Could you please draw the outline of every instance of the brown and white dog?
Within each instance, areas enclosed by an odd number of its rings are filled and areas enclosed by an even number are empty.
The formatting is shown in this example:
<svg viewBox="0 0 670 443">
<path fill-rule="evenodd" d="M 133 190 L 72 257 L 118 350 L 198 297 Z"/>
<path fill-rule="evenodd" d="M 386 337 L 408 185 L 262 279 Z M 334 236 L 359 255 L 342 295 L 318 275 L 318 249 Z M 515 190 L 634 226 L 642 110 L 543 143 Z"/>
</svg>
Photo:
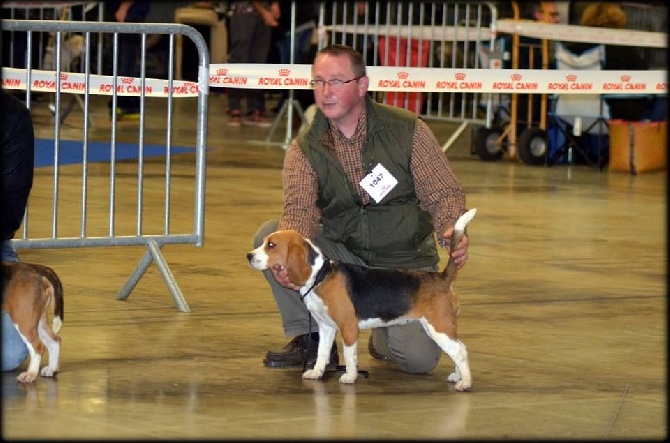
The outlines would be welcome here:
<svg viewBox="0 0 670 443">
<path fill-rule="evenodd" d="M 64 309 L 63 288 L 59 278 L 53 269 L 43 265 L 21 262 L 6 262 L 2 261 L 2 309 L 8 313 L 11 318 L 13 324 L 29 350 L 29 364 L 27 370 L 18 375 L 17 380 L 22 383 L 31 383 L 36 380 L 38 372 L 44 377 L 53 377 L 59 370 L 59 359 L 61 340 L 58 334 L 63 322 Z M 39 370 L 45 346 L 48 351 L 48 365 Z M 47 315 L 53 307 L 53 328 L 47 323 Z"/>
<path fill-rule="evenodd" d="M 357 376 L 357 349 L 360 330 L 419 321 L 427 333 L 455 363 L 455 371 L 448 376 L 447 381 L 454 383 L 456 391 L 467 391 L 471 389 L 472 381 L 466 347 L 457 337 L 457 325 L 458 303 L 453 287 L 456 274 L 456 263 L 450 259 L 444 270 L 440 272 L 382 269 L 375 269 L 329 260 L 316 245 L 293 230 L 280 230 L 268 235 L 261 246 L 248 253 L 247 258 L 252 268 L 261 271 L 277 267 L 286 269 L 289 280 L 300 288 L 299 292 L 319 327 L 319 340 L 317 360 L 313 369 L 305 371 L 301 377 L 308 379 L 320 379 L 329 361 L 330 351 L 338 329 L 342 337 L 346 370 L 340 379 L 340 383 L 355 383 Z M 466 226 L 476 213 L 476 209 L 472 209 L 460 217 L 455 225 L 450 247 L 453 251 L 463 235 Z"/>
</svg>

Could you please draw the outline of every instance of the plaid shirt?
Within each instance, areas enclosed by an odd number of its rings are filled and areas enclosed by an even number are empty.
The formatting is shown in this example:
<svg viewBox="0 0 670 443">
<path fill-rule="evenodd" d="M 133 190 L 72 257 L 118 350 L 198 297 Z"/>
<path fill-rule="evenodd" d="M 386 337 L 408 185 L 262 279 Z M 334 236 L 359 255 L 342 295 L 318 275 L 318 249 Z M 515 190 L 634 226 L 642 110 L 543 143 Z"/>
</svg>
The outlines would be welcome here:
<svg viewBox="0 0 670 443">
<path fill-rule="evenodd" d="M 448 160 L 431 130 L 421 119 L 417 119 L 413 140 L 410 168 L 415 182 L 417 196 L 422 210 L 429 212 L 433 217 L 436 233 L 441 244 L 443 231 L 453 226 L 458 217 L 466 211 L 464 190 L 452 171 Z M 294 139 L 287 149 L 283 165 L 284 209 L 279 224 L 279 229 L 295 229 L 307 238 L 314 239 L 321 219 L 321 213 L 316 203 L 318 196 L 318 183 L 316 173 Z M 323 137 L 322 144 L 341 164 L 351 182 L 355 184 L 364 204 L 370 202 L 370 197 L 360 184 L 367 172 L 363 165 L 361 153 L 367 137 L 367 114 L 365 110 L 360 116 L 357 127 L 352 137 L 348 139 L 335 127 L 331 124 Z"/>
</svg>

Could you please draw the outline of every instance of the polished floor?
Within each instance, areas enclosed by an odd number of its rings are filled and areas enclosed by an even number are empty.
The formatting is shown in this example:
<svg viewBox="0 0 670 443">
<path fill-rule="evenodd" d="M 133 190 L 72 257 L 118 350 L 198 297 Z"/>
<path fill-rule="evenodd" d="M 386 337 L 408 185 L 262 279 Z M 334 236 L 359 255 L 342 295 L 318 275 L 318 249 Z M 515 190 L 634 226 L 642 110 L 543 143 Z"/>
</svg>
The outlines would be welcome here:
<svg viewBox="0 0 670 443">
<path fill-rule="evenodd" d="M 15 372 L 2 374 L 2 439 L 498 439 L 665 439 L 667 435 L 667 309 L 666 172 L 635 176 L 597 171 L 584 166 L 531 167 L 507 160 L 485 163 L 470 154 L 468 130 L 447 153 L 467 192 L 468 206 L 480 210 L 470 226 L 470 256 L 456 283 L 461 305 L 459 333 L 469 352 L 474 382 L 471 393 L 458 393 L 445 381 L 453 365 L 446 356 L 431 375 L 408 375 L 370 357 L 362 345 L 358 364 L 370 374 L 353 385 L 341 386 L 335 373 L 320 381 L 301 380 L 300 369 L 267 369 L 261 364 L 264 351 L 285 345 L 277 310 L 260 274 L 250 269 L 245 258 L 257 225 L 282 211 L 281 146 L 247 143 L 265 139 L 269 130 L 253 127 L 229 128 L 224 123 L 225 94 L 210 95 L 205 237 L 204 247 L 169 245 L 162 250 L 192 311 L 178 312 L 157 270 L 152 266 L 125 302 L 114 298 L 145 251 L 130 247 L 20 251 L 22 259 L 51 265 L 62 277 L 66 297 L 61 370 L 56 379 L 39 379 L 32 385 L 17 384 Z M 185 99 L 176 106 L 176 136 L 192 140 L 191 130 L 178 130 L 194 113 L 194 100 Z M 104 106 L 98 106 L 92 137 L 102 137 L 109 129 Z M 38 170 L 32 199 L 49 197 L 50 190 L 39 187 L 52 173 L 48 168 Z M 63 137 L 79 136 L 81 121 L 76 112 L 63 124 Z M 44 102 L 33 108 L 39 133 L 50 131 Z M 164 187 L 160 173 L 146 187 L 148 207 Z M 430 121 L 441 143 L 447 140 L 457 125 Z M 192 171 L 193 153 L 176 157 L 175 174 Z M 118 134 L 129 137 L 137 131 L 137 123 L 123 122 Z M 151 125 L 146 137 L 160 144 L 162 129 Z M 79 192 L 68 186 L 69 174 L 63 174 L 61 192 Z M 284 123 L 274 138 L 284 140 Z M 157 164 L 147 162 L 148 176 Z M 191 202 L 182 210 L 193 211 Z"/>
</svg>

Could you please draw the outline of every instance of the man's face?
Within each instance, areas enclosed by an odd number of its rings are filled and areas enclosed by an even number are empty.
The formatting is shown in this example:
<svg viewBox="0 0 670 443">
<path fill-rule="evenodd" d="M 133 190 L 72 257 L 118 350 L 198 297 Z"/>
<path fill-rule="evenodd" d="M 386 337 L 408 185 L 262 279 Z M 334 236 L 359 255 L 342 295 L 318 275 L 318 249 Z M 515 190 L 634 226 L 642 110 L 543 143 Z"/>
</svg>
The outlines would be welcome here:
<svg viewBox="0 0 670 443">
<path fill-rule="evenodd" d="M 316 105 L 324 114 L 327 118 L 337 121 L 346 117 L 361 104 L 367 91 L 368 78 L 364 76 L 363 78 L 334 86 L 327 83 L 321 86 L 317 84 L 314 88 L 314 94 Z M 334 80 L 348 81 L 357 77 L 354 73 L 349 58 L 345 56 L 335 56 L 327 54 L 322 54 L 317 56 L 312 69 L 312 80 L 328 82 Z"/>
<path fill-rule="evenodd" d="M 553 2 L 541 2 L 541 11 L 537 12 L 535 17 L 537 21 L 545 23 L 551 23 L 556 24 L 560 23 L 560 16 L 557 4 Z"/>
</svg>

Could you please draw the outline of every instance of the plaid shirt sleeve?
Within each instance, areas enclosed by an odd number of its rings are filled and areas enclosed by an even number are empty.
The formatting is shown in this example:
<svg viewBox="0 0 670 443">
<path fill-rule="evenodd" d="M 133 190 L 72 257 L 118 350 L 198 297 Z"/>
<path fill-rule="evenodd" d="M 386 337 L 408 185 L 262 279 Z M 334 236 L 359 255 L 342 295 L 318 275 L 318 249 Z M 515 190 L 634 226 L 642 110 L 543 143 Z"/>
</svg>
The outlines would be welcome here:
<svg viewBox="0 0 670 443">
<path fill-rule="evenodd" d="M 320 211 L 317 206 L 318 188 L 317 176 L 311 165 L 294 139 L 287 149 L 284 160 L 283 170 L 284 208 L 279 223 L 279 229 L 295 229 L 307 238 L 314 239 L 316 235 L 321 216 Z"/>
<path fill-rule="evenodd" d="M 433 216 L 435 231 L 442 246 L 442 235 L 446 230 L 454 225 L 459 216 L 466 212 L 465 199 L 465 193 L 460 183 L 455 176 L 447 158 L 433 133 L 424 121 L 418 118 L 413 139 L 413 147 L 410 167 L 415 181 L 416 194 L 419 199 L 421 208 Z"/>
</svg>

